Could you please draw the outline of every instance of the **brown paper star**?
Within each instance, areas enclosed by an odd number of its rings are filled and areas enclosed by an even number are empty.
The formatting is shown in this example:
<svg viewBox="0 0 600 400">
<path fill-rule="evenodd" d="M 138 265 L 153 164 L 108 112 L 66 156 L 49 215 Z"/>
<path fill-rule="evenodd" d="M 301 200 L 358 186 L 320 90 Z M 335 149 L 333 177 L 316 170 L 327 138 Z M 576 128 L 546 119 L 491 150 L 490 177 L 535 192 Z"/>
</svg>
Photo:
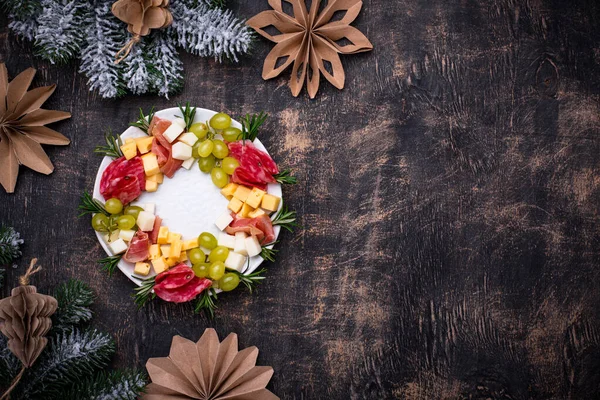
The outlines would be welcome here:
<svg viewBox="0 0 600 400">
<path fill-rule="evenodd" d="M 55 89 L 56 85 L 37 88 L 27 91 L 37 70 L 30 68 L 21 73 L 9 83 L 7 70 L 4 63 L 0 63 L 0 183 L 8 193 L 14 192 L 20 163 L 40 173 L 50 174 L 55 168 L 40 144 L 65 145 L 70 143 L 69 139 L 58 132 L 43 126 L 50 123 L 70 118 L 71 114 L 67 112 L 41 109 L 41 105 L 51 96 Z"/>
<path fill-rule="evenodd" d="M 309 12 L 304 0 L 286 0 L 293 5 L 293 17 L 283 11 L 282 0 L 268 0 L 273 10 L 264 11 L 250 19 L 247 23 L 261 35 L 277 44 L 271 51 L 265 60 L 262 75 L 265 80 L 277 77 L 293 62 L 292 75 L 289 83 L 293 96 L 298 96 L 306 79 L 309 96 L 314 99 L 319 87 L 320 74 L 324 75 L 329 82 L 339 89 L 344 88 L 345 76 L 339 53 L 352 54 L 371 50 L 373 46 L 363 33 L 349 25 L 357 18 L 363 3 L 359 0 L 330 0 L 320 13 L 318 13 L 321 0 L 313 0 Z M 345 16 L 339 21 L 330 21 L 336 12 L 346 10 Z M 271 35 L 263 29 L 273 25 L 281 34 Z M 336 42 L 345 39 L 352 43 L 342 46 Z M 283 59 L 281 65 L 277 66 L 279 59 Z M 330 72 L 328 66 L 332 67 Z"/>
</svg>

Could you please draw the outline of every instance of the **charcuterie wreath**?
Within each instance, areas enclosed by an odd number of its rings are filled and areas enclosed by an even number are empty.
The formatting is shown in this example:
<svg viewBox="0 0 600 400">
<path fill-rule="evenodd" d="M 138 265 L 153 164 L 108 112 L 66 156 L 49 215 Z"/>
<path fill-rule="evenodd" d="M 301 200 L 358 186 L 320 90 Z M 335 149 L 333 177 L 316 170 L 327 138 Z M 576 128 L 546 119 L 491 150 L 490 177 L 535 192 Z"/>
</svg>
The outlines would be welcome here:
<svg viewBox="0 0 600 400">
<path fill-rule="evenodd" d="M 93 193 L 84 193 L 79 207 L 82 215 L 92 214 L 91 224 L 108 256 L 98 262 L 111 274 L 117 267 L 138 285 L 133 296 L 139 307 L 156 296 L 165 301 L 179 303 L 195 301 L 195 311 L 205 310 L 212 317 L 218 293 L 232 291 L 242 284 L 250 290 L 264 278 L 265 269 L 257 269 L 264 260 L 273 261 L 277 250 L 273 249 L 281 228 L 292 231 L 296 224 L 296 213 L 283 206 L 281 184 L 292 184 L 297 181 L 288 170 L 280 170 L 256 136 L 266 118 L 266 114 L 246 115 L 239 124 L 227 114 L 193 107 L 188 104 L 146 115 L 140 110 L 140 118 L 119 136 L 106 135 L 106 145 L 97 147 L 95 152 L 105 155 L 99 169 Z"/>
</svg>

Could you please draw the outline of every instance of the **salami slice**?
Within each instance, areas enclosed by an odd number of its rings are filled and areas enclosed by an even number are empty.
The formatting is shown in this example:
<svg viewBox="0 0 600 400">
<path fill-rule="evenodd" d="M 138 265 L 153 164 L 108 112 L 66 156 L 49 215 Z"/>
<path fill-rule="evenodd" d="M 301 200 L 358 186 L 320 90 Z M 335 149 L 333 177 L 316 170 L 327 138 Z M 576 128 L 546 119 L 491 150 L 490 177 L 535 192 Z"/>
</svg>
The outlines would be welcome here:
<svg viewBox="0 0 600 400">
<path fill-rule="evenodd" d="M 255 187 L 265 191 L 268 183 L 274 183 L 276 181 L 273 175 L 278 173 L 278 169 L 275 163 L 269 155 L 257 149 L 250 141 L 245 142 L 239 141 L 228 144 L 231 156 L 237 159 L 240 165 L 234 172 L 232 178 L 232 182 L 238 183 L 246 186 Z"/>
<path fill-rule="evenodd" d="M 100 192 L 105 199 L 118 198 L 123 204 L 127 204 L 138 198 L 145 188 L 145 174 L 142 159 L 138 156 L 128 160 L 124 157 L 119 158 L 111 162 L 102 175 L 100 183 Z"/>
<path fill-rule="evenodd" d="M 192 269 L 183 263 L 176 266 L 171 269 L 160 274 L 156 277 L 154 289 L 155 294 L 160 298 L 166 301 L 177 303 L 189 302 L 213 284 L 209 279 L 196 277 Z"/>
<path fill-rule="evenodd" d="M 147 233 L 140 230 L 138 230 L 130 242 L 127 250 L 123 258 L 125 261 L 133 263 L 139 262 L 143 261 L 147 259 L 149 255 L 149 246 L 150 242 L 149 237 Z"/>
</svg>

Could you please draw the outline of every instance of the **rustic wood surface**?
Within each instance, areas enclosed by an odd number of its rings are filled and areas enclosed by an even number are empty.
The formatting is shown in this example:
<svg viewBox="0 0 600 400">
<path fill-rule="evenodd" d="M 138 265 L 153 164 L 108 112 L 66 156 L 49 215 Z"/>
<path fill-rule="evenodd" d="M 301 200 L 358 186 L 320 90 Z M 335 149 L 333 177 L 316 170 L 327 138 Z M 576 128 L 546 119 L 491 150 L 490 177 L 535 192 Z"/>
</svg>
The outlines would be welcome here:
<svg viewBox="0 0 600 400">
<path fill-rule="evenodd" d="M 167 99 L 150 96 L 105 100 L 89 92 L 76 64 L 53 66 L 34 57 L 30 44 L 18 41 L 8 30 L 6 17 L 0 18 L 0 59 L 6 63 L 11 77 L 32 64 L 40 70 L 34 84 L 59 84 L 47 107 L 71 111 L 74 118 L 55 126 L 73 141 L 69 147 L 47 147 L 57 169 L 50 177 L 22 169 L 14 196 L 0 191 L 0 221 L 15 226 L 27 242 L 18 268 L 9 271 L 3 297 L 33 255 L 46 267 L 35 282 L 44 290 L 73 277 L 90 283 L 97 293 L 95 326 L 113 333 L 118 343 L 117 366 L 143 366 L 148 357 L 166 355 L 173 335 L 197 339 L 206 327 L 215 327 L 221 336 L 237 331 L 242 348 L 254 344 L 261 350 L 259 364 L 273 366 L 275 374 L 268 388 L 285 399 L 482 398 L 523 399 L 588 399 L 600 397 L 600 235 L 598 207 L 600 200 L 600 2 L 593 0 L 570 1 L 558 0 L 366 0 L 356 24 L 374 43 L 373 52 L 343 57 L 347 80 L 342 92 L 323 82 L 318 97 L 311 102 L 305 92 L 293 99 L 286 84 L 290 72 L 266 83 L 260 77 L 262 61 L 273 44 L 258 38 L 253 54 L 234 65 L 220 65 L 211 60 L 184 55 L 186 82 L 183 94 Z M 133 284 L 121 273 L 109 279 L 94 263 L 104 255 L 86 219 L 75 217 L 81 191 L 92 189 L 100 158 L 92 153 L 107 126 L 119 132 L 136 116 L 138 107 L 165 108 L 186 100 L 198 105 L 235 114 L 265 110 L 271 115 L 261 138 L 281 165 L 292 168 L 301 183 L 284 189 L 288 204 L 299 212 L 303 228 L 293 235 L 284 233 L 277 262 L 269 266 L 268 279 L 253 296 L 242 290 L 222 297 L 215 321 L 191 313 L 191 307 L 155 302 L 138 313 L 129 296 Z M 268 8 L 266 1 L 230 0 L 236 13 L 247 18 Z"/>
</svg>

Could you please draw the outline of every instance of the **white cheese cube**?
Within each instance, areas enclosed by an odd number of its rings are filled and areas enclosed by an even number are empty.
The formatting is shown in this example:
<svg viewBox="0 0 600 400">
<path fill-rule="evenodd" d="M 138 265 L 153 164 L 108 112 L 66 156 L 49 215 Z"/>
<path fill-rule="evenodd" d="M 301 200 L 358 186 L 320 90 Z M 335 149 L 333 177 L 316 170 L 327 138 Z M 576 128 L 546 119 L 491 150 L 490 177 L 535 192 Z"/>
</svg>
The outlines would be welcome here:
<svg viewBox="0 0 600 400">
<path fill-rule="evenodd" d="M 135 234 L 135 231 L 133 230 L 121 230 L 119 233 L 119 238 L 122 239 L 127 242 L 130 242 Z"/>
<path fill-rule="evenodd" d="M 174 124 L 176 124 L 180 126 L 184 129 L 186 128 L 186 124 L 184 119 L 177 117 L 171 122 Z"/>
<path fill-rule="evenodd" d="M 238 272 L 242 272 L 244 268 L 247 261 L 247 257 L 243 255 L 239 254 L 235 252 L 229 252 L 229 254 L 227 258 L 224 263 L 226 268 L 231 269 L 237 270 Z"/>
<path fill-rule="evenodd" d="M 180 141 L 189 145 L 189 146 L 193 146 L 197 142 L 198 138 L 195 134 L 191 132 L 188 132 L 183 134 L 177 139 Z"/>
<path fill-rule="evenodd" d="M 155 214 L 155 204 L 153 203 L 147 203 L 142 206 L 143 210 L 150 213 Z"/>
<path fill-rule="evenodd" d="M 174 142 L 184 130 L 184 127 L 177 123 L 173 123 L 164 131 L 163 135 L 167 140 L 170 143 Z"/>
<path fill-rule="evenodd" d="M 109 244 L 109 247 L 114 256 L 115 255 L 123 253 L 128 249 L 128 246 L 123 239 L 118 239 Z"/>
<path fill-rule="evenodd" d="M 236 233 L 235 234 L 235 243 L 234 250 L 235 252 L 244 255 L 248 255 L 245 245 L 246 234 L 243 232 L 238 232 Z"/>
<path fill-rule="evenodd" d="M 154 214 L 150 213 L 147 211 L 140 211 L 137 220 L 137 224 L 139 228 L 143 231 L 148 232 L 153 230 L 154 223 L 156 218 Z"/>
<path fill-rule="evenodd" d="M 109 244 L 113 242 L 119 238 L 120 231 L 118 229 L 114 231 L 109 235 L 108 233 L 103 234 L 102 237 L 107 244 Z"/>
<path fill-rule="evenodd" d="M 255 236 L 250 236 L 245 239 L 245 247 L 249 257 L 252 257 L 260 254 L 262 249 L 262 248 L 258 240 Z"/>
<path fill-rule="evenodd" d="M 183 167 L 188 170 L 192 167 L 195 161 L 196 160 L 192 157 L 186 160 L 182 163 L 182 167 Z"/>
<path fill-rule="evenodd" d="M 221 232 L 219 235 L 218 241 L 218 245 L 226 247 L 230 249 L 234 249 L 236 240 L 235 236 L 229 235 L 227 233 Z"/>
<path fill-rule="evenodd" d="M 216 221 L 215 220 L 215 224 L 221 231 L 223 230 L 233 221 L 233 217 L 227 212 L 218 217 Z"/>
<path fill-rule="evenodd" d="M 192 157 L 192 147 L 182 142 L 176 142 L 172 147 L 172 157 L 179 160 L 186 160 Z"/>
</svg>

